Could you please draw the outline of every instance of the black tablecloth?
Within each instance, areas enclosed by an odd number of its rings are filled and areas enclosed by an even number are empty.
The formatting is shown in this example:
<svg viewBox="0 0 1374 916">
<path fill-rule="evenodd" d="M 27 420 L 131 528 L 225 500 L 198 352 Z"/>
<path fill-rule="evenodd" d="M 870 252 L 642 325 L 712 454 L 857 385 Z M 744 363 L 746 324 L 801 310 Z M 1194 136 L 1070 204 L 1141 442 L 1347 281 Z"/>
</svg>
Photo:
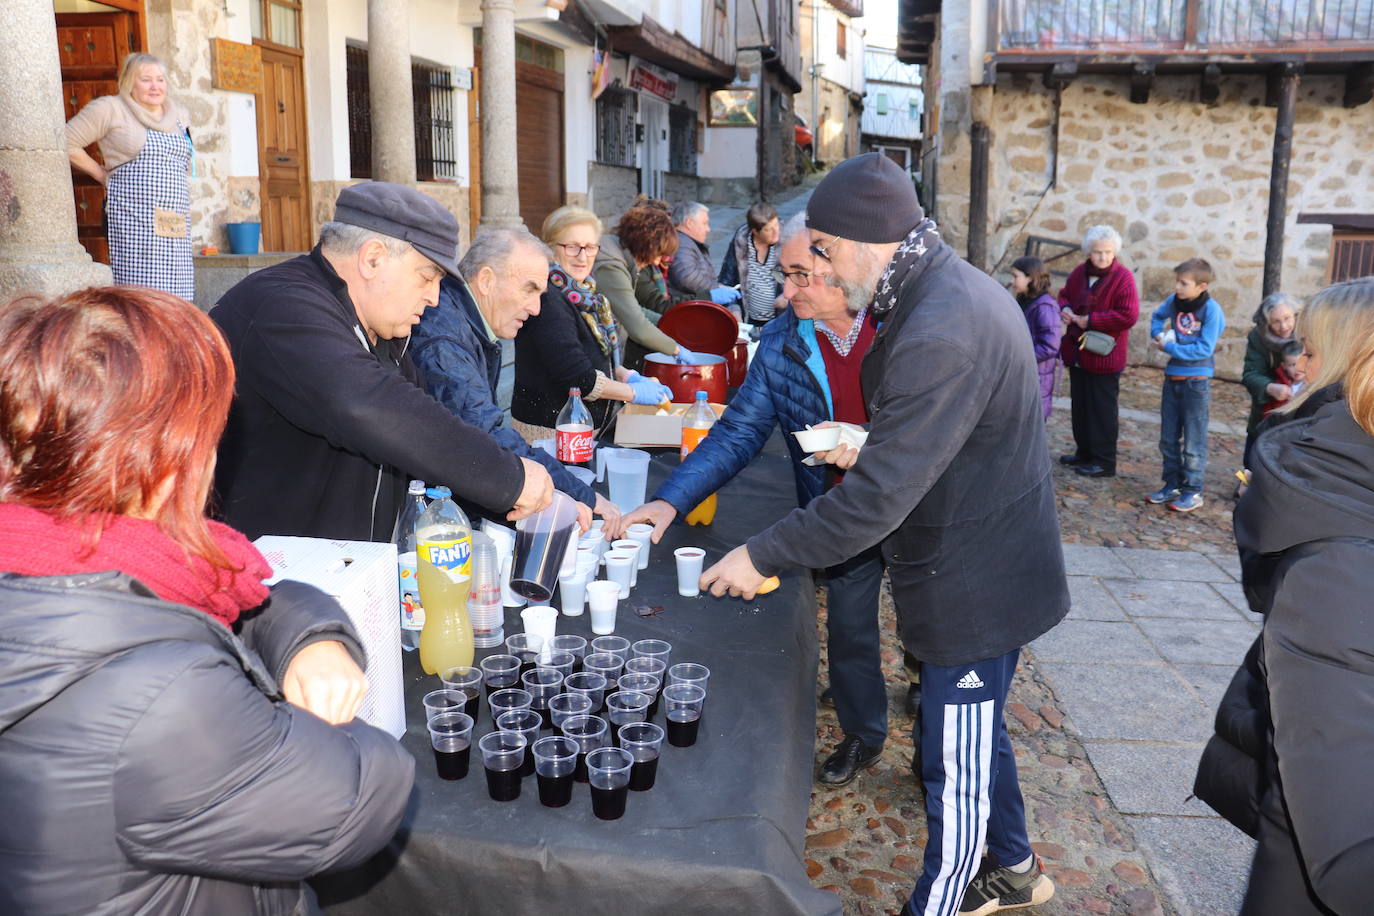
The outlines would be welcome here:
<svg viewBox="0 0 1374 916">
<path fill-rule="evenodd" d="M 405 660 L 408 731 L 402 741 L 419 762 L 411 809 L 393 844 L 363 867 L 314 882 L 330 914 L 446 913 L 501 914 L 839 914 L 838 898 L 811 887 L 803 868 L 803 847 L 812 780 L 817 652 L 814 589 L 809 575 L 784 577 L 780 589 L 755 601 L 677 596 L 673 548 L 690 544 L 706 549 L 708 564 L 796 505 L 791 472 L 779 448 L 769 449 L 721 492 L 716 522 L 708 529 L 675 524 L 654 551 L 630 598 L 620 603 L 616 633 L 631 640 L 656 636 L 672 643 L 672 662 L 699 661 L 712 670 L 698 742 L 688 749 L 664 745 L 654 789 L 630 794 L 624 818 L 607 822 L 593 817 L 588 786 L 577 784 L 571 805 L 555 810 L 539 804 L 535 777 L 526 778 L 518 801 L 491 802 L 476 747 L 467 779 L 443 783 L 435 774 L 420 698 L 440 683 L 422 673 L 413 652 Z M 677 462 L 676 455 L 659 454 L 651 464 L 649 494 Z M 558 632 L 591 636 L 588 614 L 558 618 Z M 629 608 L 634 604 L 662 605 L 656 617 L 641 617 Z M 522 632 L 517 610 L 508 610 L 506 634 Z M 474 736 L 493 729 L 485 703 Z M 503 650 L 479 650 L 478 658 Z"/>
</svg>

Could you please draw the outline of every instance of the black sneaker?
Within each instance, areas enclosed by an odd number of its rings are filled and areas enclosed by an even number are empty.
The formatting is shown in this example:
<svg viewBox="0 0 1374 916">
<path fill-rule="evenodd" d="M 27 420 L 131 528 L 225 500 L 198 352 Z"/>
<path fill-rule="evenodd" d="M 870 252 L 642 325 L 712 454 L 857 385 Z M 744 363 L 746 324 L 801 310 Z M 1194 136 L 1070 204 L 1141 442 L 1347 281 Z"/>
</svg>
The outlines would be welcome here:
<svg viewBox="0 0 1374 916">
<path fill-rule="evenodd" d="M 1037 855 L 1033 867 L 1025 873 L 1017 873 L 1006 867 L 995 867 L 990 857 L 984 857 L 977 873 L 966 891 L 958 912 L 967 916 L 985 916 L 1005 910 L 1034 906 L 1050 900 L 1054 894 L 1054 885 L 1044 873 L 1043 865 Z"/>
<path fill-rule="evenodd" d="M 1089 463 L 1090 459 L 1082 457 L 1076 453 L 1070 453 L 1059 456 L 1059 463 L 1066 466 L 1074 466 Z"/>
<path fill-rule="evenodd" d="M 878 763 L 882 755 L 882 746 L 867 746 L 858 736 L 847 735 L 832 753 L 822 764 L 817 776 L 817 781 L 824 785 L 834 787 L 846 785 L 855 779 L 861 770 L 868 768 Z"/>
</svg>

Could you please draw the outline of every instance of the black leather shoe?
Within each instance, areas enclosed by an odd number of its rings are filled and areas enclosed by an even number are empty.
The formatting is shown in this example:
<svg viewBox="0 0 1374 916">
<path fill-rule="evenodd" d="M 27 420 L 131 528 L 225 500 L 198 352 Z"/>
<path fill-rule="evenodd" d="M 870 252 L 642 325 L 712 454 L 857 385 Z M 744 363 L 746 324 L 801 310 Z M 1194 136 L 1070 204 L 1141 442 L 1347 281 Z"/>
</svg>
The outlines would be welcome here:
<svg viewBox="0 0 1374 916">
<path fill-rule="evenodd" d="M 904 701 L 904 710 L 908 718 L 915 720 L 919 714 L 920 710 L 920 706 L 921 686 L 919 682 L 909 684 Z"/>
<path fill-rule="evenodd" d="M 1088 463 L 1088 459 L 1083 458 L 1076 453 L 1072 453 L 1059 456 L 1059 463 L 1068 466 L 1076 466 Z"/>
<path fill-rule="evenodd" d="M 831 755 L 823 762 L 818 773 L 817 779 L 821 784 L 829 786 L 843 786 L 853 781 L 861 770 L 873 766 L 881 759 L 882 746 L 872 747 L 865 744 L 857 736 L 846 736 Z"/>
<path fill-rule="evenodd" d="M 1115 470 L 1100 464 L 1093 463 L 1074 467 L 1075 472 L 1082 476 L 1093 478 L 1106 478 L 1115 476 Z"/>
<path fill-rule="evenodd" d="M 820 704 L 830 708 L 834 708 L 835 704 L 832 687 L 827 687 L 822 692 L 819 697 Z"/>
</svg>

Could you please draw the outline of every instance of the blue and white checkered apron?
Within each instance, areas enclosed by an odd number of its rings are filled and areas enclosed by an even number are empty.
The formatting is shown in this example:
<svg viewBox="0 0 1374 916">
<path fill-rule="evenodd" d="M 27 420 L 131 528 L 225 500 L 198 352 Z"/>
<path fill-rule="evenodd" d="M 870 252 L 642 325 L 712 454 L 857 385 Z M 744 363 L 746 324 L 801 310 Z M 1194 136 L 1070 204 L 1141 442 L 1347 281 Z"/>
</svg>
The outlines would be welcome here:
<svg viewBox="0 0 1374 916">
<path fill-rule="evenodd" d="M 181 131 L 171 133 L 149 129 L 143 148 L 137 156 L 109 173 L 106 204 L 109 247 L 114 280 L 118 284 L 154 287 L 189 300 L 194 296 L 194 278 L 191 252 L 188 177 L 191 149 L 188 137 Z M 183 238 L 162 238 L 154 231 L 156 208 L 186 215 L 186 232 Z"/>
</svg>

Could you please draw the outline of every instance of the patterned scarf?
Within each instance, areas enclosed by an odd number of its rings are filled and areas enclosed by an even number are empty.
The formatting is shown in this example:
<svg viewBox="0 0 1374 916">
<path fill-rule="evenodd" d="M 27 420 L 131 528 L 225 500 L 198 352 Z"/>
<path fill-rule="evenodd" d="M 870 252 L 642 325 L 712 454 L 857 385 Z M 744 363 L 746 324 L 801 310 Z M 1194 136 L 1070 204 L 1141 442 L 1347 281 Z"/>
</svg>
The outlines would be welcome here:
<svg viewBox="0 0 1374 916">
<path fill-rule="evenodd" d="M 899 294 L 910 273 L 917 263 L 939 240 L 939 232 L 933 220 L 926 218 L 916 225 L 900 244 L 879 280 L 871 306 L 875 319 L 883 321 L 897 304 Z"/>
<path fill-rule="evenodd" d="M 613 312 L 607 299 L 596 292 L 595 280 L 589 275 L 584 281 L 577 281 L 559 267 L 550 267 L 549 284 L 578 312 L 593 334 L 603 353 L 612 358 L 613 363 L 617 364 L 620 345 Z"/>
</svg>

